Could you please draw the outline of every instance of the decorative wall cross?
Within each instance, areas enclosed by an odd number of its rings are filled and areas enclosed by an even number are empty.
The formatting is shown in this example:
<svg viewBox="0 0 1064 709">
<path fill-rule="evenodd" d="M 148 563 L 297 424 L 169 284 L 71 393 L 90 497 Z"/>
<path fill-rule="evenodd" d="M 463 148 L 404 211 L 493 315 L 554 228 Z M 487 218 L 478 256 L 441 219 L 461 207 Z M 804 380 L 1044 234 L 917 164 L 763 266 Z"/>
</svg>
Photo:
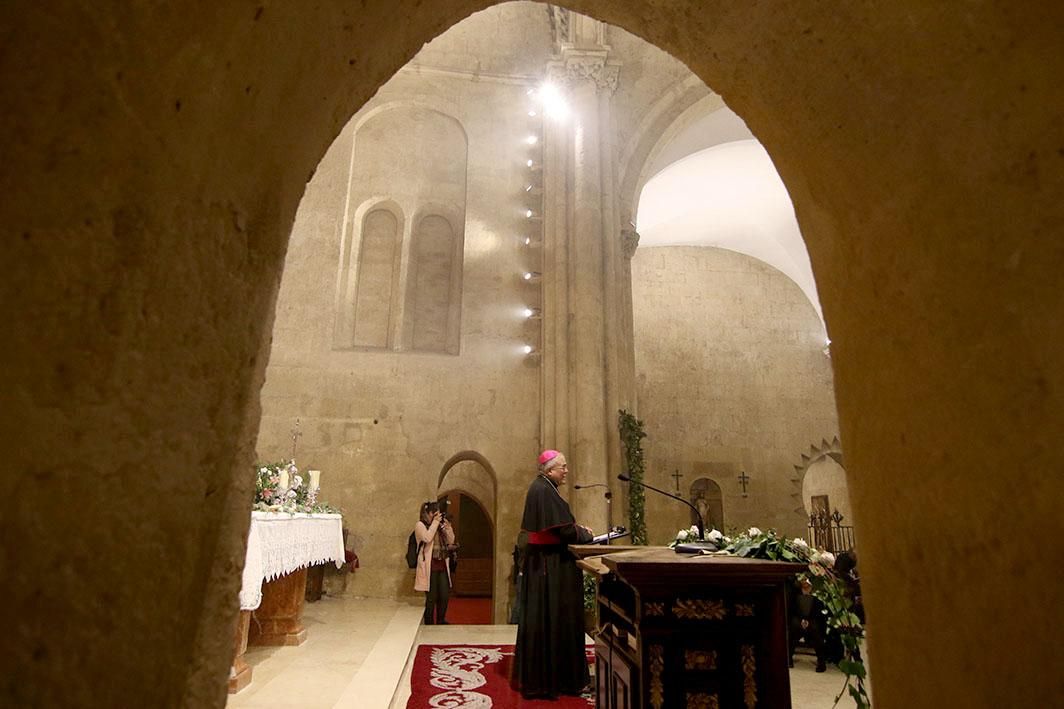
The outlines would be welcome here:
<svg viewBox="0 0 1064 709">
<path fill-rule="evenodd" d="M 300 423 L 298 417 L 291 432 L 292 438 L 292 451 L 291 460 L 295 461 L 296 455 L 297 441 L 302 435 L 300 428 Z"/>
<path fill-rule="evenodd" d="M 742 496 L 745 497 L 747 496 L 747 485 L 750 480 L 750 477 L 743 470 L 738 478 L 742 488 Z"/>
<path fill-rule="evenodd" d="M 679 473 L 678 468 L 671 477 L 675 478 L 676 492 L 679 493 L 680 491 L 680 479 L 684 475 Z"/>
</svg>

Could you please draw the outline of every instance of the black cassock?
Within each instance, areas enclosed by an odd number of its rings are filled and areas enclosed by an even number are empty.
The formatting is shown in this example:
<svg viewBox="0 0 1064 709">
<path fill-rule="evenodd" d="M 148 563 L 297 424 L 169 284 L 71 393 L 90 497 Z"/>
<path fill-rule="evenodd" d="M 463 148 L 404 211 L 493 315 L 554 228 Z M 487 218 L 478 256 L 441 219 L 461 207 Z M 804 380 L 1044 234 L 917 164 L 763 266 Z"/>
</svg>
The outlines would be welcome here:
<svg viewBox="0 0 1064 709">
<path fill-rule="evenodd" d="M 514 682 L 526 697 L 553 697 L 563 694 L 578 695 L 590 680 L 584 645 L 582 573 L 566 545 L 591 542 L 592 535 L 576 525 L 568 503 L 562 498 L 553 482 L 540 474 L 531 484 L 526 497 L 522 528 L 529 533 L 529 543 L 522 563 L 521 594 L 523 601 L 519 616 L 515 658 Z"/>
</svg>

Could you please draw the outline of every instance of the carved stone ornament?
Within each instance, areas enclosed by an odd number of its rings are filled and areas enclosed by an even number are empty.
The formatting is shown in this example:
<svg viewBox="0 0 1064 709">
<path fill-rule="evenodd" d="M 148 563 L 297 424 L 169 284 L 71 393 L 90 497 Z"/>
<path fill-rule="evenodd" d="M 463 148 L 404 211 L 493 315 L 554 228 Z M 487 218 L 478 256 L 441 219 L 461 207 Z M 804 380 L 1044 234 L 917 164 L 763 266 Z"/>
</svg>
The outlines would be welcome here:
<svg viewBox="0 0 1064 709">
<path fill-rule="evenodd" d="M 571 10 L 553 5 L 548 5 L 548 16 L 552 34 L 552 40 L 556 44 L 568 43 L 572 41 L 571 28 Z"/>
<path fill-rule="evenodd" d="M 741 666 L 744 676 L 744 701 L 746 709 L 754 709 L 757 704 L 757 688 L 755 676 L 756 668 L 756 663 L 754 646 L 750 645 L 743 645 L 741 648 Z"/>
<path fill-rule="evenodd" d="M 723 602 L 718 600 L 696 599 L 677 599 L 674 603 L 672 609 L 674 615 L 678 618 L 700 620 L 720 620 L 726 617 L 727 613 Z"/>
<path fill-rule="evenodd" d="M 644 615 L 650 617 L 663 617 L 665 614 L 665 609 L 664 602 L 648 602 L 644 603 Z"/>
<path fill-rule="evenodd" d="M 650 670 L 651 678 L 649 691 L 651 704 L 654 709 L 660 709 L 664 704 L 664 687 L 661 675 L 664 668 L 664 647 L 661 645 L 650 645 Z"/>
<path fill-rule="evenodd" d="M 717 669 L 717 651 L 695 650 L 685 650 L 685 670 L 700 670 L 704 671 Z"/>
<path fill-rule="evenodd" d="M 551 63 L 548 67 L 548 78 L 552 83 L 569 86 L 585 81 L 591 82 L 599 89 L 607 90 L 611 93 L 616 90 L 619 79 L 619 65 L 606 60 L 607 52 L 595 50 L 589 51 L 565 50 L 560 59 Z"/>
<path fill-rule="evenodd" d="M 686 693 L 686 709 L 719 709 L 719 702 L 717 694 L 695 693 Z"/>
</svg>

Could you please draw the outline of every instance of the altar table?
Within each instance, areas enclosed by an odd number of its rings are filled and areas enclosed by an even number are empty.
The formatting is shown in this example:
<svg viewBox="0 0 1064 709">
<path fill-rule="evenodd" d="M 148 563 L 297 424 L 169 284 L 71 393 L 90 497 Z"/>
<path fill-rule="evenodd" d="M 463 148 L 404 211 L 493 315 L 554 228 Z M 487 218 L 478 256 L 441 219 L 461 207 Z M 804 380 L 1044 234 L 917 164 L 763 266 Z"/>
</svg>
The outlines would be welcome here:
<svg viewBox="0 0 1064 709">
<path fill-rule="evenodd" d="M 236 631 L 234 660 L 230 670 L 229 691 L 235 693 L 250 683 L 252 670 L 243 658 L 249 641 L 259 645 L 299 645 L 305 640 L 306 631 L 301 622 L 308 566 L 333 561 L 339 569 L 345 562 L 342 529 L 342 517 L 338 514 L 296 514 L 261 512 L 252 512 L 240 596 L 240 618 Z"/>
</svg>

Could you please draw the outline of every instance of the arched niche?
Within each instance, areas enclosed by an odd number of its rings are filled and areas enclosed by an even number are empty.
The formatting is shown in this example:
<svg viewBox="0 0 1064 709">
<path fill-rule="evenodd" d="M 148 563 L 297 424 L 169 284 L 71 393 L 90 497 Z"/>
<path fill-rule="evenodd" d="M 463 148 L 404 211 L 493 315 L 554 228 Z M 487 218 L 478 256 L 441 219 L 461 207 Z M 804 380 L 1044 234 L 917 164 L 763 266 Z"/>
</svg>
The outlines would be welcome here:
<svg viewBox="0 0 1064 709">
<path fill-rule="evenodd" d="M 406 313 L 407 348 L 412 350 L 458 354 L 460 346 L 463 247 L 460 228 L 455 228 L 460 216 L 443 205 L 427 205 L 415 218 L 412 232 L 408 272 L 408 290 Z"/>
<path fill-rule="evenodd" d="M 393 203 L 382 203 L 365 210 L 360 225 L 357 249 L 344 249 L 353 257 L 344 263 L 340 279 L 340 291 L 344 295 L 337 318 L 337 341 L 346 340 L 349 332 L 349 346 L 383 349 L 390 347 L 397 306 L 396 302 L 403 222 L 401 209 Z"/>
<path fill-rule="evenodd" d="M 690 501 L 701 513 L 707 531 L 711 529 L 724 530 L 724 520 L 723 497 L 722 491 L 719 485 L 715 480 L 703 477 L 695 480 L 690 486 Z M 692 511 L 692 524 L 696 523 L 696 517 Z"/>
<path fill-rule="evenodd" d="M 395 101 L 372 109 L 350 121 L 353 134 L 345 205 L 351 216 L 343 223 L 336 309 L 336 346 L 457 353 L 460 347 L 460 321 L 468 142 L 465 131 L 456 118 L 424 104 Z M 387 206 L 372 206 L 383 200 Z M 404 223 L 403 215 L 414 215 Z"/>
<path fill-rule="evenodd" d="M 808 466 L 803 477 L 802 490 L 802 501 L 807 517 L 814 512 L 814 499 L 831 514 L 838 513 L 842 524 L 853 525 L 853 516 L 846 476 L 846 469 L 831 455 L 823 455 Z"/>
</svg>

